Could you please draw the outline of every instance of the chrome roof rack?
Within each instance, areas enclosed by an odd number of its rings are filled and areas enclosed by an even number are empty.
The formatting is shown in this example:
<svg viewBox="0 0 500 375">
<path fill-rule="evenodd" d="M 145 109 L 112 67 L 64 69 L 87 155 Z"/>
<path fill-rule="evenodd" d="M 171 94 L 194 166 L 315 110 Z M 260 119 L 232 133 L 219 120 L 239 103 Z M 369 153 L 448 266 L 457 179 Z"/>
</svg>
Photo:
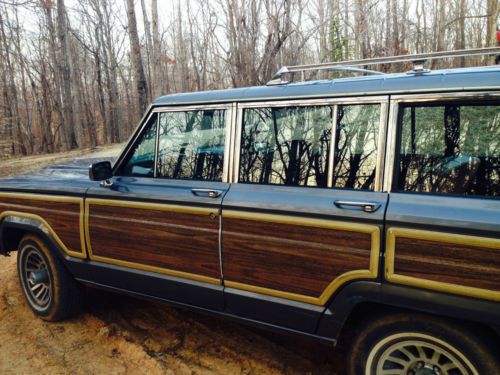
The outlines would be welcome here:
<svg viewBox="0 0 500 375">
<path fill-rule="evenodd" d="M 303 65 L 289 66 L 283 66 L 272 78 L 266 85 L 279 85 L 289 83 L 282 79 L 284 75 L 299 72 L 313 71 L 328 70 L 358 72 L 373 74 L 385 74 L 381 72 L 359 68 L 355 67 L 366 66 L 370 66 L 384 64 L 393 64 L 407 62 L 412 62 L 415 68 L 410 72 L 419 75 L 430 71 L 423 68 L 425 63 L 428 60 L 474 56 L 487 56 L 500 55 L 500 47 L 488 47 L 486 48 L 480 48 L 437 52 L 417 54 L 412 54 L 364 59 L 345 61 Z"/>
</svg>

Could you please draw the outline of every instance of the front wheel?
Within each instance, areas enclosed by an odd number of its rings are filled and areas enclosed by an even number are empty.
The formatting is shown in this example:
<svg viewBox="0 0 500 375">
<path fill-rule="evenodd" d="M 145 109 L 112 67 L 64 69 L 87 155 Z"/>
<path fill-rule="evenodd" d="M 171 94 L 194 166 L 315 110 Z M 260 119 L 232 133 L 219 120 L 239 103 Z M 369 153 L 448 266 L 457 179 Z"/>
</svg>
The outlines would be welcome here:
<svg viewBox="0 0 500 375">
<path fill-rule="evenodd" d="M 19 244 L 17 261 L 19 278 L 25 296 L 31 309 L 41 318 L 48 321 L 57 321 L 62 320 L 71 316 L 78 312 L 81 304 L 81 292 L 79 286 L 62 263 L 47 247 L 44 242 L 34 235 L 25 235 Z"/>
<path fill-rule="evenodd" d="M 360 327 L 354 339 L 350 349 L 348 374 L 353 375 L 455 375 L 500 374 L 500 366 L 490 351 L 487 342 L 469 330 L 435 317 L 417 314 L 404 314 L 400 313 L 381 317 L 366 323 Z"/>
</svg>

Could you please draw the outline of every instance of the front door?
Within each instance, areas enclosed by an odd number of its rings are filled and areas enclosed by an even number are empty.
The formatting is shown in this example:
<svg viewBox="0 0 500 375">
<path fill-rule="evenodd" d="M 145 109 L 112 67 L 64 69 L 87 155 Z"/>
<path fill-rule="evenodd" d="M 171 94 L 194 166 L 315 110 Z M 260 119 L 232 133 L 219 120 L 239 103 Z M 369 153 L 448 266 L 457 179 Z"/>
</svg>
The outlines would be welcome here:
<svg viewBox="0 0 500 375">
<path fill-rule="evenodd" d="M 89 190 L 86 202 L 87 245 L 90 259 L 107 270 L 102 273 L 101 283 L 157 297 L 214 309 L 223 309 L 219 248 L 219 227 L 221 202 L 229 187 L 227 182 L 226 137 L 229 114 L 225 106 L 199 108 L 178 108 L 153 112 L 128 154 L 121 160 L 113 178 L 111 187 L 96 187 Z"/>
<path fill-rule="evenodd" d="M 234 171 L 236 182 L 223 200 L 222 233 L 223 270 L 227 307 L 231 312 L 291 328 L 314 332 L 319 318 L 331 298 L 341 287 L 354 280 L 378 278 L 379 272 L 379 252 L 387 194 L 380 192 L 380 173 L 379 162 L 382 155 L 386 113 L 386 98 L 375 98 L 364 101 L 315 101 L 246 105 L 239 111 L 240 133 Z M 253 300 L 252 304 L 245 304 L 244 300 Z"/>
</svg>

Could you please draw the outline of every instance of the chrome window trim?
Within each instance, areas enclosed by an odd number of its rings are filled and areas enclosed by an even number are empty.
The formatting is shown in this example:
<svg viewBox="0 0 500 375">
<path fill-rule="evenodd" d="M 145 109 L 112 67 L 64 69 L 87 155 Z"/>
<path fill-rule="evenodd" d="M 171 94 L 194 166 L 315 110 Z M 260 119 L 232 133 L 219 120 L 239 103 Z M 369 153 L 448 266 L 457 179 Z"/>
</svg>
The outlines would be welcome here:
<svg viewBox="0 0 500 375">
<path fill-rule="evenodd" d="M 377 148 L 376 172 L 373 191 L 377 192 L 381 192 L 383 187 L 384 165 L 384 158 L 386 150 L 386 138 L 388 122 L 388 117 L 389 101 L 381 103 L 380 111 L 379 128 Z"/>
<path fill-rule="evenodd" d="M 227 103 L 225 104 L 210 104 L 202 105 L 204 104 L 193 105 L 171 106 L 163 106 L 154 108 L 152 112 L 177 112 L 194 111 L 199 110 L 222 109 L 230 109 L 233 103 Z"/>
<path fill-rule="evenodd" d="M 454 91 L 456 92 L 419 94 L 399 95 L 395 95 L 391 96 L 389 114 L 388 131 L 383 184 L 383 191 L 391 193 L 392 189 L 396 165 L 395 165 L 397 149 L 397 138 L 398 116 L 399 107 L 401 103 L 426 103 L 459 100 L 468 100 L 472 99 L 483 100 L 493 99 L 496 100 L 500 99 L 500 92 L 496 91 L 482 91 L 472 92 Z"/>
<path fill-rule="evenodd" d="M 234 145 L 233 153 L 234 157 L 233 159 L 234 161 L 232 175 L 233 173 L 233 179 L 234 183 L 239 183 L 239 176 L 241 149 L 241 140 L 243 124 L 243 107 L 239 105 L 238 106 L 236 120 L 236 127 L 235 136 L 236 134 Z"/>
<path fill-rule="evenodd" d="M 225 125 L 225 129 L 224 152 L 224 156 L 223 169 L 222 182 L 230 182 L 230 157 L 231 143 L 232 123 L 233 123 L 232 119 L 233 107 L 231 106 L 226 110 Z"/>
<path fill-rule="evenodd" d="M 338 106 L 339 105 L 335 104 L 333 109 L 332 120 L 332 129 L 330 142 L 331 142 L 330 146 L 330 150 L 328 158 L 327 184 L 327 188 L 333 188 L 333 177 L 334 165 L 335 149 L 335 145 L 337 134 L 337 126 Z"/>
<path fill-rule="evenodd" d="M 377 96 L 341 97 L 333 98 L 311 99 L 295 99 L 252 102 L 238 103 L 238 107 L 243 109 L 248 108 L 277 107 L 300 106 L 326 105 L 330 104 L 333 105 L 337 104 L 341 105 L 373 103 L 379 103 L 385 101 L 387 101 L 388 95 Z"/>
<path fill-rule="evenodd" d="M 398 103 L 416 102 L 414 103 L 420 102 L 443 101 L 454 99 L 460 100 L 461 99 L 466 99 L 475 98 L 481 100 L 485 100 L 490 98 L 495 99 L 500 98 L 500 91 L 488 91 L 466 92 L 462 92 L 458 91 L 456 92 L 437 94 L 434 93 L 430 94 L 422 94 L 400 95 L 392 95 L 391 99 Z"/>
<path fill-rule="evenodd" d="M 397 129 L 398 107 L 399 105 L 397 101 L 391 99 L 390 103 L 388 125 L 386 145 L 385 162 L 383 185 L 382 191 L 389 193 L 391 192 L 393 178 L 393 174 L 395 161 L 396 143 Z"/>
<path fill-rule="evenodd" d="M 227 182 L 232 183 L 236 180 L 233 172 L 235 159 L 234 157 L 235 153 L 235 142 L 237 122 L 238 108 L 236 103 L 232 103 L 231 110 L 231 121 L 230 128 L 231 126 L 230 137 L 230 144 L 228 157 L 229 161 L 228 180 Z"/>
</svg>

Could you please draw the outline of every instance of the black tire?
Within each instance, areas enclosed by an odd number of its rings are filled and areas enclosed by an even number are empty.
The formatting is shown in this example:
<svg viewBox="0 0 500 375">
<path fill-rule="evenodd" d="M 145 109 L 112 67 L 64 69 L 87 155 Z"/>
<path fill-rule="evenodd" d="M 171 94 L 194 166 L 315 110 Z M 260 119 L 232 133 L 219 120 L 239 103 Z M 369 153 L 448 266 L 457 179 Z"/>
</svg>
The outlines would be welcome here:
<svg viewBox="0 0 500 375">
<path fill-rule="evenodd" d="M 471 329 L 445 320 L 423 314 L 403 313 L 387 314 L 364 322 L 356 331 L 349 349 L 347 374 L 351 375 L 416 374 L 423 373 L 450 374 L 500 374 L 500 366 L 491 350 L 497 350 L 494 344 Z M 460 370 L 455 372 L 453 368 Z"/>
<path fill-rule="evenodd" d="M 58 321 L 66 319 L 78 313 L 81 307 L 82 296 L 80 287 L 58 257 L 49 250 L 45 243 L 36 236 L 30 234 L 23 237 L 19 244 L 17 260 L 19 277 L 22 289 L 30 307 L 41 319 L 48 321 Z"/>
</svg>

